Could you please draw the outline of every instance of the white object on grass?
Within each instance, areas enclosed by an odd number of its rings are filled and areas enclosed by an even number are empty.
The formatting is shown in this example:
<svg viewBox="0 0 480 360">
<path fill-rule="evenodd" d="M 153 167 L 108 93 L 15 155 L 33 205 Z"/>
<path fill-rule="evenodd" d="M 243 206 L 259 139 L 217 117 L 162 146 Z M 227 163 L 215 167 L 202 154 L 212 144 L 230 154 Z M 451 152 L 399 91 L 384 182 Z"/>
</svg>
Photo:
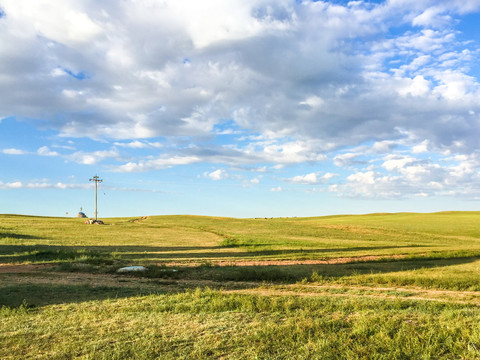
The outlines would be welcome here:
<svg viewBox="0 0 480 360">
<path fill-rule="evenodd" d="M 129 267 L 124 267 L 117 270 L 117 272 L 130 272 L 143 271 L 147 271 L 148 269 L 146 267 L 142 266 L 127 266 Z"/>
</svg>

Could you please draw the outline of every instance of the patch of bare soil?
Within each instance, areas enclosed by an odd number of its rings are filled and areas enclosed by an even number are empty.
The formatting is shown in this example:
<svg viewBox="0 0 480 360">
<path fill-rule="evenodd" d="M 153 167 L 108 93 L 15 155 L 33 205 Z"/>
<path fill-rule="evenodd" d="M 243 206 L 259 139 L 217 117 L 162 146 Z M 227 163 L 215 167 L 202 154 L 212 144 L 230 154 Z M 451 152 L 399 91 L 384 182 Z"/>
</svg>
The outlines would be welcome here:
<svg viewBox="0 0 480 360">
<path fill-rule="evenodd" d="M 0 273 L 28 273 L 32 272 L 43 271 L 51 268 L 55 265 L 51 264 L 0 264 Z"/>
</svg>

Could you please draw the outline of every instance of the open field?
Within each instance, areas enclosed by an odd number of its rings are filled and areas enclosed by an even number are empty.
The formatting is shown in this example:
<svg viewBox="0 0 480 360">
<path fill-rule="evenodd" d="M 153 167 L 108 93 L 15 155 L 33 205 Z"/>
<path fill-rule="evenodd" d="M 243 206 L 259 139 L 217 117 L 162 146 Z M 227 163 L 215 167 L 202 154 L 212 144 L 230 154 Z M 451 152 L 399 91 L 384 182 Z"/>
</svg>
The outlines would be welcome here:
<svg viewBox="0 0 480 360">
<path fill-rule="evenodd" d="M 84 225 L 82 219 L 0 215 L 0 359 L 127 359 L 207 359 L 480 359 L 480 212 L 453 212 L 429 214 L 414 213 L 270 219 L 241 219 L 186 216 L 169 216 L 105 219 L 106 226 Z M 149 269 L 144 273 L 117 274 L 117 268 L 141 264 Z"/>
</svg>

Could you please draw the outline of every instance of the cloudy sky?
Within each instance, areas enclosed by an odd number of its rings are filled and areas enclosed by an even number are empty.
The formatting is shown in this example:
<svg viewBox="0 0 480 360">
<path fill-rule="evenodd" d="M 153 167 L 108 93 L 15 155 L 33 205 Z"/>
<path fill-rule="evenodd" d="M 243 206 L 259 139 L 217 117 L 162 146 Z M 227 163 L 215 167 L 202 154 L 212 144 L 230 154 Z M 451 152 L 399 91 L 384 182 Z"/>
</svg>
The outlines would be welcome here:
<svg viewBox="0 0 480 360">
<path fill-rule="evenodd" d="M 97 173 L 104 181 L 99 188 L 99 216 L 127 216 L 163 214 L 197 214 L 246 217 L 324 215 L 328 214 L 409 211 L 478 210 L 480 197 L 480 0 L 389 0 L 385 1 L 235 0 L 0 0 L 0 213 L 72 216 L 81 208 L 93 217 L 94 191 L 89 179 Z"/>
</svg>

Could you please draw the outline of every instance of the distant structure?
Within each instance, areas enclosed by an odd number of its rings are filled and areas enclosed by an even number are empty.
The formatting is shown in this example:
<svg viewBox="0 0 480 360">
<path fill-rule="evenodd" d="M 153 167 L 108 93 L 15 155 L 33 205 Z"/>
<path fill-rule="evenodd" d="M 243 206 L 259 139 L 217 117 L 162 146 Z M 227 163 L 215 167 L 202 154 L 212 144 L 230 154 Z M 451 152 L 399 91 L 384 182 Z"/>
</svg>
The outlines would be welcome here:
<svg viewBox="0 0 480 360">
<path fill-rule="evenodd" d="M 87 218 L 86 214 L 83 212 L 82 213 L 82 208 L 81 206 L 79 213 L 77 214 L 77 218 Z"/>
</svg>

